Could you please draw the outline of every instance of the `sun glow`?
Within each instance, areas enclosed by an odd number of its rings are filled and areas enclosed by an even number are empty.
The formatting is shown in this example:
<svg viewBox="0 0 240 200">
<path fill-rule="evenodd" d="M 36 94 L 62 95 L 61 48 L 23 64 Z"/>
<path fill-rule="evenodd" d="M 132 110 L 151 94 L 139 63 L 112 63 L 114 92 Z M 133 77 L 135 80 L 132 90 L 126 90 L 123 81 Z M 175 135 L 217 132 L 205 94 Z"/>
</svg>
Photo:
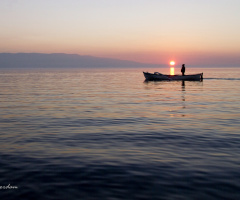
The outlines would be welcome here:
<svg viewBox="0 0 240 200">
<path fill-rule="evenodd" d="M 175 65 L 175 61 L 170 61 L 170 65 L 173 66 Z"/>
</svg>

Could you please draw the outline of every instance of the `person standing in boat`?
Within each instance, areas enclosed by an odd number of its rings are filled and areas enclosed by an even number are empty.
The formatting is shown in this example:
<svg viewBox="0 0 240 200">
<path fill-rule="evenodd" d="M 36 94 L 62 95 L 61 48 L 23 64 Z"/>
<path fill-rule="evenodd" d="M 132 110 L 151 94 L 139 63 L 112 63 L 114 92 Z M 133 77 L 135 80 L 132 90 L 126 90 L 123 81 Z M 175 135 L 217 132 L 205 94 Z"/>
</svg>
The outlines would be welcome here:
<svg viewBox="0 0 240 200">
<path fill-rule="evenodd" d="M 185 64 L 182 64 L 181 73 L 182 71 L 182 76 L 186 75 L 185 74 Z"/>
</svg>

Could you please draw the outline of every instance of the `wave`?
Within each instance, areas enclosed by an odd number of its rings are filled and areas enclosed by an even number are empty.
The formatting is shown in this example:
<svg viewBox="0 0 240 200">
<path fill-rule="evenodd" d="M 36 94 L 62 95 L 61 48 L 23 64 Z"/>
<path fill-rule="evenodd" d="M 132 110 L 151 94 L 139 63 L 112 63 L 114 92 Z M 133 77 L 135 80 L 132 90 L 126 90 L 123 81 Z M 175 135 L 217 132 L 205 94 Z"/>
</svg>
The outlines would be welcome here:
<svg viewBox="0 0 240 200">
<path fill-rule="evenodd" d="M 206 79 L 209 80 L 233 80 L 236 81 L 234 80 L 239 81 L 240 79 L 240 78 L 204 78 L 206 81 Z"/>
<path fill-rule="evenodd" d="M 100 162 L 88 163 L 86 159 L 74 158 L 75 162 L 70 165 L 66 164 L 73 158 L 71 156 L 63 160 L 64 162 L 57 162 L 63 158 L 40 159 L 4 154 L 0 153 L 1 157 L 0 163 L 2 167 L 1 171 L 5 176 L 0 178 L 1 183 L 6 184 L 16 185 L 18 189 L 1 190 L 1 195 L 2 199 L 34 199 L 38 200 L 43 199 L 57 199 L 61 200 L 68 199 L 84 199 L 88 200 L 95 199 L 114 199 L 118 200 L 123 199 L 149 199 L 150 196 L 153 199 L 175 199 L 176 197 L 180 199 L 198 199 L 198 195 L 206 199 L 239 199 L 240 195 L 239 191 L 240 187 L 238 179 L 240 173 L 237 166 L 234 167 L 230 165 L 221 166 L 210 168 L 205 168 L 197 163 L 194 168 L 194 162 L 179 162 L 170 160 L 163 162 L 158 162 L 152 163 L 144 162 L 136 164 L 124 164 L 112 162 L 104 163 Z"/>
</svg>

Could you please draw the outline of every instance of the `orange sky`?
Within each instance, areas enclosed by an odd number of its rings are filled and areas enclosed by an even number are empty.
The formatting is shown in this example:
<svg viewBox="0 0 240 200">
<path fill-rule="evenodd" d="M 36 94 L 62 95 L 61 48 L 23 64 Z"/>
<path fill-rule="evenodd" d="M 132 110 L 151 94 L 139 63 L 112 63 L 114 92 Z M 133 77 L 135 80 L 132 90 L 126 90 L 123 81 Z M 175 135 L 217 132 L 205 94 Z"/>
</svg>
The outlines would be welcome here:
<svg viewBox="0 0 240 200">
<path fill-rule="evenodd" d="M 240 53 L 240 15 L 239 13 L 240 1 L 236 0 L 213 0 L 209 1 L 205 0 L 200 1 L 182 0 L 156 1 L 158 0 L 123 0 L 119 1 L 97 0 L 84 1 L 72 0 L 64 0 L 40 1 L 32 0 L 12 1 L 2 0 L 0 3 L 0 19 L 1 27 L 0 38 L 1 42 L 0 49 L 0 53 L 5 52 L 14 53 L 18 52 L 61 53 L 66 53 L 107 57 L 132 60 L 142 62 L 162 64 L 167 63 L 172 59 L 178 63 L 183 63 L 216 65 L 222 63 L 228 63 L 232 65 L 240 65 L 239 57 Z"/>
</svg>

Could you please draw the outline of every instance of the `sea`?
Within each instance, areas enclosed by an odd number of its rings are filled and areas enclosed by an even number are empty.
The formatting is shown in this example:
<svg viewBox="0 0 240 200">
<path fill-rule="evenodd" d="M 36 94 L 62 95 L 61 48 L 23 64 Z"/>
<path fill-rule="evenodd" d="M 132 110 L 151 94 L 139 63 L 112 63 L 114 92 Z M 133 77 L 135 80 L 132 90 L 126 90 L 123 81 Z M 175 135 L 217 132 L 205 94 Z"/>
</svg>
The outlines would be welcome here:
<svg viewBox="0 0 240 200">
<path fill-rule="evenodd" d="M 240 199 L 240 68 L 186 68 L 186 74 L 203 72 L 203 81 L 171 81 L 145 82 L 142 71 L 169 73 L 169 67 L 154 69 L 127 68 L 76 69 L 0 69 L 0 199 L 5 200 L 129 200 L 146 200 L 236 200 Z"/>
</svg>

